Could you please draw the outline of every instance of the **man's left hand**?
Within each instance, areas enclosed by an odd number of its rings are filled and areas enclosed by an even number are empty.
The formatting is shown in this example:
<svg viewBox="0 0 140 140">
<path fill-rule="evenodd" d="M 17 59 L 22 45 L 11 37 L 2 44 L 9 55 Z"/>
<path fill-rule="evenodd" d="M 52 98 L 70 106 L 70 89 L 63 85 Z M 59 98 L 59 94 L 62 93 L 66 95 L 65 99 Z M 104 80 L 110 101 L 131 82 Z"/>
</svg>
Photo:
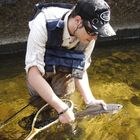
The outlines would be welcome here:
<svg viewBox="0 0 140 140">
<path fill-rule="evenodd" d="M 107 109 L 106 103 L 102 100 L 93 99 L 93 100 L 89 102 L 90 103 L 86 105 L 88 106 L 95 105 L 102 105 L 105 110 Z"/>
</svg>

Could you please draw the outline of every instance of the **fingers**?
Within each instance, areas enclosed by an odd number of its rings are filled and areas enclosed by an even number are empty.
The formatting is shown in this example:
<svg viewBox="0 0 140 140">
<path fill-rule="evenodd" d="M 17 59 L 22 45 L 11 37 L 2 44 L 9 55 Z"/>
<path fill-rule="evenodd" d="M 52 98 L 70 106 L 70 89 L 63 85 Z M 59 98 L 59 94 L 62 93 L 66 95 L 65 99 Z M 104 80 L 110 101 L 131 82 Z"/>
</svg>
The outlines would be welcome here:
<svg viewBox="0 0 140 140">
<path fill-rule="evenodd" d="M 75 121 L 75 116 L 72 110 L 73 109 L 69 109 L 64 113 L 59 116 L 59 118 L 60 122 L 65 124 L 66 123 L 71 123 Z"/>
<path fill-rule="evenodd" d="M 98 100 L 94 99 L 96 100 L 92 100 L 92 102 L 90 102 L 89 106 L 92 105 L 102 105 L 105 110 L 107 110 L 107 106 L 105 102 L 102 100 Z"/>
<path fill-rule="evenodd" d="M 105 102 L 103 100 L 99 100 L 99 103 L 102 105 L 105 110 L 107 110 L 107 106 Z"/>
</svg>

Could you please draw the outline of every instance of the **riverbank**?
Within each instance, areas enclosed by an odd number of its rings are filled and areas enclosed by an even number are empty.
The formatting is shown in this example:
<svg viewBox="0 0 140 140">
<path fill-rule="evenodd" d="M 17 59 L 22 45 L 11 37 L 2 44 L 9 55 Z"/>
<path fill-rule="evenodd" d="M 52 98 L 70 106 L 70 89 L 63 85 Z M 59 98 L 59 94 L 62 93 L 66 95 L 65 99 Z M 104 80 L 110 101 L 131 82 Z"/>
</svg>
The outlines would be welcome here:
<svg viewBox="0 0 140 140">
<path fill-rule="evenodd" d="M 19 1 L 15 0 L 11 1 L 12 0 L 2 0 L 0 3 L 1 3 L 0 8 L 0 37 L 0 54 L 8 54 L 20 52 L 26 50 L 26 44 L 28 36 L 29 31 L 28 26 L 28 22 L 30 17 L 33 13 L 33 8 L 35 3 L 40 2 L 45 0 L 33 0 L 35 1 L 29 0 Z M 114 28 L 117 33 L 117 36 L 109 38 L 102 38 L 97 41 L 100 43 L 120 43 L 128 41 L 139 41 L 140 39 L 140 21 L 139 14 L 138 14 L 140 10 L 139 6 L 139 2 L 138 0 L 134 0 L 131 2 L 119 0 L 116 2 L 112 0 L 108 0 L 109 3 L 112 11 L 111 16 L 111 24 Z M 67 2 L 75 3 L 75 1 L 73 0 L 68 0 Z M 53 2 L 55 1 L 49 0 L 46 1 L 49 2 Z M 62 0 L 61 1 L 59 0 L 59 2 L 66 2 Z M 124 3 L 122 6 L 122 2 Z"/>
<path fill-rule="evenodd" d="M 121 44 L 127 43 L 140 42 L 140 28 L 123 28 L 125 29 L 121 28 L 123 29 L 119 29 L 116 31 L 117 35 L 112 37 L 103 38 L 99 38 L 97 41 L 96 45 L 102 46 L 106 46 L 112 44 L 112 45 Z M 27 37 L 28 35 L 27 34 L 23 35 L 24 34 L 17 36 L 19 37 L 15 37 L 16 35 L 15 33 L 15 35 L 3 38 L 0 43 L 0 55 L 13 54 L 22 53 L 26 51 Z"/>
</svg>

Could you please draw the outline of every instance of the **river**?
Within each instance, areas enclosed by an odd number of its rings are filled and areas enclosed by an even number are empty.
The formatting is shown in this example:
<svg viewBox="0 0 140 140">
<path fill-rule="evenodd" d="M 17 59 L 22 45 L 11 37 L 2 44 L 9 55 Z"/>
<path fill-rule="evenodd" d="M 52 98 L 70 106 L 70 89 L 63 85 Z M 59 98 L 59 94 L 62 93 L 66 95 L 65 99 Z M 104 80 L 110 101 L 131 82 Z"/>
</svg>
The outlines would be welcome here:
<svg viewBox="0 0 140 140">
<path fill-rule="evenodd" d="M 118 103 L 123 105 L 123 109 L 116 114 L 109 114 L 97 116 L 93 118 L 87 118 L 77 121 L 77 132 L 73 134 L 69 126 L 65 126 L 58 124 L 54 127 L 43 131 L 36 136 L 33 140 L 140 140 L 140 61 L 140 43 L 125 43 L 122 45 L 110 45 L 102 47 L 103 46 L 96 46 L 93 53 L 92 58 L 92 66 L 88 69 L 90 85 L 93 92 L 96 98 L 105 100 L 105 102 L 110 103 Z M 24 65 L 24 54 L 18 54 L 20 55 L 3 56 L 4 58 L 0 59 L 0 100 L 0 121 L 1 123 L 15 113 L 28 104 L 29 98 L 28 92 L 26 87 Z M 21 121 L 29 116 L 36 111 L 36 108 L 30 105 L 27 107 L 7 122 L 7 124 L 0 129 L 0 140 L 22 140 L 28 135 L 29 131 L 21 126 Z M 70 97 L 73 101 L 78 107 L 83 108 L 84 104 L 79 94 L 76 92 Z"/>
</svg>

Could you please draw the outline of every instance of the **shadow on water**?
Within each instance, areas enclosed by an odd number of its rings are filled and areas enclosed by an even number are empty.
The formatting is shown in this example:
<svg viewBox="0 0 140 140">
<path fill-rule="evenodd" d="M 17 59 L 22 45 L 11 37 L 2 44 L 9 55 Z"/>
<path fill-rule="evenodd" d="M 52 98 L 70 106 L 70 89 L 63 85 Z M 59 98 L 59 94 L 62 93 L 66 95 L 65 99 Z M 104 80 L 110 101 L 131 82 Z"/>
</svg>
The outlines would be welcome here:
<svg viewBox="0 0 140 140">
<path fill-rule="evenodd" d="M 62 125 L 58 124 L 54 126 L 49 129 L 43 131 L 37 135 L 34 139 L 41 140 L 106 140 L 140 140 L 140 75 L 140 62 L 139 64 L 140 56 L 140 44 L 139 43 L 127 44 L 110 46 L 96 46 L 92 56 L 92 66 L 88 69 L 90 84 L 94 94 L 98 99 L 102 99 L 109 103 L 121 103 L 124 107 L 120 113 L 114 115 L 112 114 L 98 116 L 93 118 L 88 118 L 82 119 L 77 121 L 77 129 L 76 133 L 72 133 L 71 127 L 67 125 Z M 24 66 L 24 55 L 20 55 L 18 56 L 6 57 L 0 60 L 1 67 L 0 72 L 0 108 L 1 112 L 0 117 L 0 122 L 1 122 L 16 112 L 28 103 L 29 96 L 26 88 Z M 7 125 L 0 129 L 0 140 L 22 140 L 28 135 L 29 131 L 22 127 L 19 122 L 25 118 L 32 115 L 36 110 L 36 108 L 32 106 L 29 106 L 21 112 L 12 119 Z M 77 106 L 81 108 L 85 105 L 77 92 L 71 96 L 71 98 Z"/>
<path fill-rule="evenodd" d="M 1 67 L 0 72 L 0 80 L 4 80 L 5 79 L 14 77 L 18 75 L 19 75 L 19 74 L 24 72 L 24 61 L 23 61 L 25 58 L 25 54 L 23 54 L 22 52 L 18 54 L 10 54 L 4 55 L 0 55 L 0 63 Z"/>
</svg>

